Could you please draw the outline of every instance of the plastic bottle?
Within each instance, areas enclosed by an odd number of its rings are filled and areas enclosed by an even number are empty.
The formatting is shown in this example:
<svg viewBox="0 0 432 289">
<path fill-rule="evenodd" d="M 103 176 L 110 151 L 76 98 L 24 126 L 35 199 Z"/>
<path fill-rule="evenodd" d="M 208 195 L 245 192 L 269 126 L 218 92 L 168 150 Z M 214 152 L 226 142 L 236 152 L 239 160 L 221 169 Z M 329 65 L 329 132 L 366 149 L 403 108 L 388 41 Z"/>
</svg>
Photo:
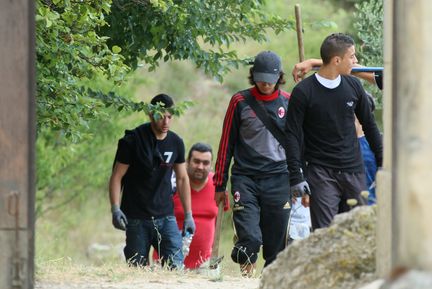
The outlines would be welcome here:
<svg viewBox="0 0 432 289">
<path fill-rule="evenodd" d="M 190 249 L 190 245 L 192 241 L 193 235 L 188 232 L 186 232 L 182 239 L 182 251 L 185 258 L 189 253 Z"/>
</svg>

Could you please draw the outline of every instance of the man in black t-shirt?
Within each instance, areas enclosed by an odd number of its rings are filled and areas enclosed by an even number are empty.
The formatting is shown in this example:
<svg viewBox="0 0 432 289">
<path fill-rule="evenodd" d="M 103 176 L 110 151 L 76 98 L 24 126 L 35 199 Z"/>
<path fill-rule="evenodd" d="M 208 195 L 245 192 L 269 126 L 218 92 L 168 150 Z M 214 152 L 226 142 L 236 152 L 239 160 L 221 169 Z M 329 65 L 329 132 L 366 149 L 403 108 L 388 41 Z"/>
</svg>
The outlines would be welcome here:
<svg viewBox="0 0 432 289">
<path fill-rule="evenodd" d="M 366 94 L 358 79 L 349 75 L 353 66 L 357 63 L 354 42 L 351 37 L 343 34 L 332 34 L 325 39 L 321 47 L 321 56 L 323 64 L 317 73 L 300 82 L 293 90 L 287 115 L 287 124 L 288 144 L 291 149 L 287 153 L 288 168 L 290 173 L 291 191 L 294 195 L 300 195 L 311 192 L 310 205 L 312 226 L 314 228 L 328 227 L 336 213 L 349 210 L 352 205 L 347 205 L 347 200 L 355 199 L 359 205 L 364 203 L 359 193 L 366 189 L 362 158 L 354 124 L 355 115 L 364 129 L 366 138 L 374 154 L 378 168 L 382 163 L 382 139 L 372 114 Z"/>
<path fill-rule="evenodd" d="M 178 229 L 173 209 L 171 179 L 172 171 L 175 170 L 177 187 L 185 213 L 183 232 L 195 233 L 195 226 L 191 211 L 190 188 L 184 156 L 185 152 L 183 140 L 173 132 L 169 131 L 172 115 L 173 101 L 168 95 L 159 94 L 150 101 L 154 108 L 150 113 L 150 122 L 141 125 L 130 131 L 126 131 L 124 137 L 119 140 L 114 166 L 109 184 L 110 201 L 112 210 L 113 224 L 115 228 L 126 231 L 126 244 L 124 251 L 127 262 L 132 265 L 146 265 L 150 246 L 157 248 L 163 264 L 167 264 L 171 268 L 181 268 L 183 264 L 182 243 L 181 234 Z"/>
</svg>

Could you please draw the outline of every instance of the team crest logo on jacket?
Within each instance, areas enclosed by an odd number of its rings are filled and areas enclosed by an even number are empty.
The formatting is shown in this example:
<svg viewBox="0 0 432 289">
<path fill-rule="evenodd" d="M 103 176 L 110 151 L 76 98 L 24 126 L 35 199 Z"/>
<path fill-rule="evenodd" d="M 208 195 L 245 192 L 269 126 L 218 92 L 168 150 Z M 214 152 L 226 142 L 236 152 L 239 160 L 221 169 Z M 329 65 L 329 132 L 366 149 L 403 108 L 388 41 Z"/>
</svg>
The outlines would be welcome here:
<svg viewBox="0 0 432 289">
<path fill-rule="evenodd" d="M 233 194 L 234 204 L 232 209 L 235 213 L 235 211 L 239 211 L 244 209 L 244 206 L 239 202 L 240 200 L 240 193 L 241 192 L 237 191 Z"/>
<path fill-rule="evenodd" d="M 284 117 L 286 112 L 284 107 L 279 107 L 278 110 L 278 116 L 279 118 L 283 118 Z"/>
<path fill-rule="evenodd" d="M 236 191 L 233 196 L 234 198 L 234 202 L 239 202 L 240 198 L 240 192 Z"/>
</svg>

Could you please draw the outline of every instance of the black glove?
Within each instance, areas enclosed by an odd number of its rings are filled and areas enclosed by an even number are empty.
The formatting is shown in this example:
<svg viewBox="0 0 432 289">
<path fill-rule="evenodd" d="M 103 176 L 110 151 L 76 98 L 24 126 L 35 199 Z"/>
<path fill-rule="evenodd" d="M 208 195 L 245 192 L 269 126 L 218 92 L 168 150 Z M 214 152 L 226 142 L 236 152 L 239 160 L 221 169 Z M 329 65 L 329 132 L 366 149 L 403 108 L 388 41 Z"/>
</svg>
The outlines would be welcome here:
<svg viewBox="0 0 432 289">
<path fill-rule="evenodd" d="M 375 72 L 374 75 L 375 81 L 379 89 L 382 90 L 383 88 L 383 71 L 379 71 L 381 72 Z"/>
<path fill-rule="evenodd" d="M 291 186 L 291 190 L 292 196 L 296 198 L 301 197 L 305 194 L 311 195 L 310 189 L 308 183 L 305 181 L 303 181 L 295 185 Z"/>
<path fill-rule="evenodd" d="M 125 215 L 120 209 L 118 205 L 112 205 L 112 210 L 111 208 L 112 214 L 112 223 L 115 228 L 121 230 L 125 231 L 126 229 L 126 225 L 128 224 L 127 219 Z"/>
</svg>

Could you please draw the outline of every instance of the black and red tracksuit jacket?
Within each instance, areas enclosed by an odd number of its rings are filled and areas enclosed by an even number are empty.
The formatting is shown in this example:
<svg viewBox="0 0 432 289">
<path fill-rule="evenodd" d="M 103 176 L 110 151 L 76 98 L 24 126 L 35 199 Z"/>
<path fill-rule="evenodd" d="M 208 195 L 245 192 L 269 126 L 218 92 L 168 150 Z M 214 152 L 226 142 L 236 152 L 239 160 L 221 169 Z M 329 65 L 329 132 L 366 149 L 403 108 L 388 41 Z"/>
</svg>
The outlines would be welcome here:
<svg viewBox="0 0 432 289">
<path fill-rule="evenodd" d="M 231 99 L 225 117 L 219 147 L 215 169 L 214 182 L 217 192 L 225 191 L 228 178 L 228 173 L 232 157 L 235 160 L 231 170 L 233 174 L 254 176 L 258 176 L 284 173 L 288 172 L 287 167 L 285 151 L 282 146 L 260 120 L 252 109 L 245 101 L 246 95 L 252 95 L 264 108 L 270 117 L 283 131 L 286 125 L 286 115 L 288 107 L 289 94 L 281 90 L 276 91 L 270 95 L 264 95 L 260 94 L 257 88 L 254 87 L 249 89 L 238 92 Z"/>
</svg>

